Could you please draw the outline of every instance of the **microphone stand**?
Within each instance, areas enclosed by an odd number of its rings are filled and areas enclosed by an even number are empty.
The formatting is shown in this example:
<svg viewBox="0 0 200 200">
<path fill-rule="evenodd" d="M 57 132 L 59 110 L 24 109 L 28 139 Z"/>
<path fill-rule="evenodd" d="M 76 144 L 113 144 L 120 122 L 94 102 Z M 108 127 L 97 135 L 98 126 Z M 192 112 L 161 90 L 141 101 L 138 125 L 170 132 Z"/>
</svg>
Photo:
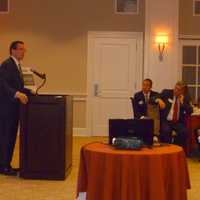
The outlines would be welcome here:
<svg viewBox="0 0 200 200">
<path fill-rule="evenodd" d="M 46 81 L 46 74 L 43 79 L 42 77 L 43 80 L 41 84 L 37 87 L 36 91 L 36 95 L 38 95 L 38 93 L 39 89 L 40 89 L 45 85 Z"/>
</svg>

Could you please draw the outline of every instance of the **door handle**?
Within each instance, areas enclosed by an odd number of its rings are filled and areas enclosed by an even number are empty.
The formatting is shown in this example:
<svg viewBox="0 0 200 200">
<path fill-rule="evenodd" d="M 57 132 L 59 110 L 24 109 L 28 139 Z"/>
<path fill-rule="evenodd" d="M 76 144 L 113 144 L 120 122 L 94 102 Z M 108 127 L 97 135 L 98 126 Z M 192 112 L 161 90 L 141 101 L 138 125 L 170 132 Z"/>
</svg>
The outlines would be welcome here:
<svg viewBox="0 0 200 200">
<path fill-rule="evenodd" d="M 99 88 L 99 87 L 98 83 L 95 83 L 94 86 L 94 96 L 98 96 Z"/>
</svg>

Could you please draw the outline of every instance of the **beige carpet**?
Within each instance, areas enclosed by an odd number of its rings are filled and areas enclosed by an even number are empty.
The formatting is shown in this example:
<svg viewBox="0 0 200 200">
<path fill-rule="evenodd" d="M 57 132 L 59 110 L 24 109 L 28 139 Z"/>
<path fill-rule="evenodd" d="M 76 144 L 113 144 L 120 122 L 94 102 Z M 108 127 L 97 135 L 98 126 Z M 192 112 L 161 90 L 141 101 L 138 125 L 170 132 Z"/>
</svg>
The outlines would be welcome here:
<svg viewBox="0 0 200 200">
<path fill-rule="evenodd" d="M 79 154 L 81 146 L 87 143 L 94 141 L 106 141 L 106 138 L 92 137 L 74 137 L 73 160 L 73 167 L 71 173 L 65 181 L 60 181 L 28 180 L 24 180 L 17 177 L 11 177 L 0 175 L 0 200 L 75 200 L 76 186 L 78 170 L 79 160 Z M 189 169 L 192 188 L 188 193 L 188 200 L 200 200 L 200 192 L 199 188 L 200 182 L 200 162 L 196 159 L 188 159 Z M 12 165 L 15 167 L 18 167 L 19 159 L 19 147 L 18 142 L 15 149 L 15 153 Z"/>
</svg>

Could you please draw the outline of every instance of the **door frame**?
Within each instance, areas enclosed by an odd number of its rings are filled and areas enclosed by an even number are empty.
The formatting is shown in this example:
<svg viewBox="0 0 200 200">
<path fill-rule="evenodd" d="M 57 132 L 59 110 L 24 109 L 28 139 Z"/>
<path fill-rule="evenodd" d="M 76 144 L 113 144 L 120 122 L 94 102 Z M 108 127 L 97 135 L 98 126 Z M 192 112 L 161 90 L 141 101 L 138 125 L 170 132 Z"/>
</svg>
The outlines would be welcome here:
<svg viewBox="0 0 200 200">
<path fill-rule="evenodd" d="M 95 48 L 95 39 L 101 38 L 101 39 L 105 38 L 118 39 L 122 38 L 123 39 L 136 39 L 136 50 L 137 48 L 136 56 L 137 60 L 136 61 L 136 73 L 138 74 L 137 79 L 134 84 L 135 90 L 137 90 L 141 89 L 141 84 L 143 77 L 143 70 L 144 72 L 143 63 L 143 33 L 141 32 L 113 32 L 107 31 L 109 32 L 101 31 L 89 31 L 87 37 L 88 37 L 87 50 L 87 89 L 86 110 L 86 125 L 87 135 L 89 136 L 93 136 L 92 129 L 93 122 L 92 115 L 93 109 L 92 111 L 93 105 L 92 107 L 93 101 L 92 102 L 93 94 L 93 76 L 94 56 L 92 56 Z"/>
</svg>

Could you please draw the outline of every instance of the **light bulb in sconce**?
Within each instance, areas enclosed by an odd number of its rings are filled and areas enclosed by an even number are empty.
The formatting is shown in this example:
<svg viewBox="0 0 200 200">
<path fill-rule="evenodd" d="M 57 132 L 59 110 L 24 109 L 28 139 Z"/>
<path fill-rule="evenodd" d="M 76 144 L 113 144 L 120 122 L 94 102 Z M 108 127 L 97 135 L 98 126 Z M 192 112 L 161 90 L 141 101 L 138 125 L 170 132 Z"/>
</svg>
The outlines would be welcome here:
<svg viewBox="0 0 200 200">
<path fill-rule="evenodd" d="M 157 35 L 155 39 L 155 42 L 158 48 L 159 54 L 159 60 L 162 61 L 163 59 L 163 57 L 164 51 L 168 43 L 168 36 L 166 35 Z"/>
</svg>

